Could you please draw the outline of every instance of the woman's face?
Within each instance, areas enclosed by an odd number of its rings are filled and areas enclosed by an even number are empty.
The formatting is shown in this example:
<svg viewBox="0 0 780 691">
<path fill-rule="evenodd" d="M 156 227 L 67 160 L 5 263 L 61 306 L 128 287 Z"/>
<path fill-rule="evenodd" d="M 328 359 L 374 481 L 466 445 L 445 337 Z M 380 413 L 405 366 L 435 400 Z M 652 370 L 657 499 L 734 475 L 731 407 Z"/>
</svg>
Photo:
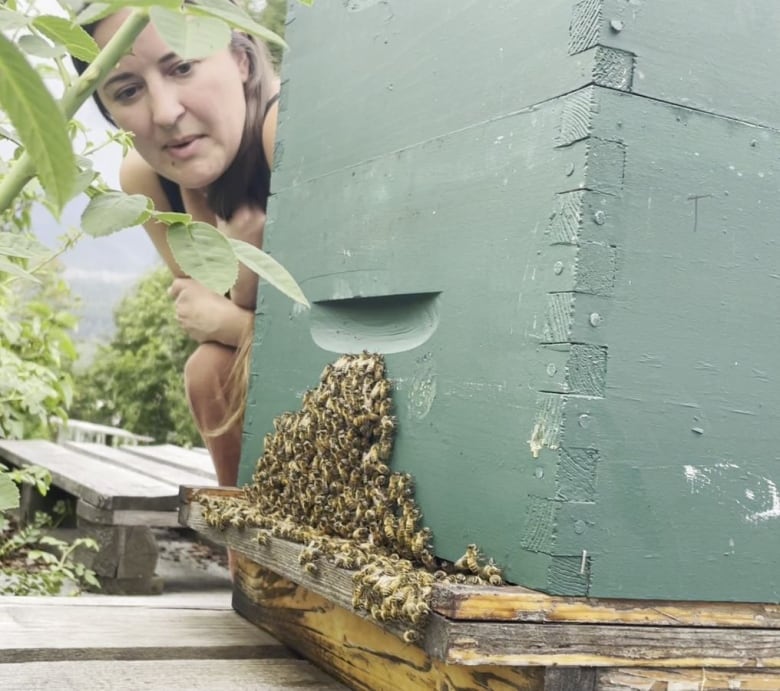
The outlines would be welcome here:
<svg viewBox="0 0 780 691">
<path fill-rule="evenodd" d="M 130 53 L 125 55 L 98 90 L 98 94 L 118 126 L 134 134 L 135 149 L 158 173 L 189 189 L 204 188 L 220 177 L 236 156 L 242 136 L 246 114 L 246 105 L 243 87 L 249 73 L 248 60 L 244 54 L 234 55 L 228 48 L 204 59 L 184 61 L 172 52 L 151 24 L 137 38 Z M 101 21 L 94 32 L 94 37 L 102 49 L 125 20 L 130 11 L 123 10 Z"/>
</svg>

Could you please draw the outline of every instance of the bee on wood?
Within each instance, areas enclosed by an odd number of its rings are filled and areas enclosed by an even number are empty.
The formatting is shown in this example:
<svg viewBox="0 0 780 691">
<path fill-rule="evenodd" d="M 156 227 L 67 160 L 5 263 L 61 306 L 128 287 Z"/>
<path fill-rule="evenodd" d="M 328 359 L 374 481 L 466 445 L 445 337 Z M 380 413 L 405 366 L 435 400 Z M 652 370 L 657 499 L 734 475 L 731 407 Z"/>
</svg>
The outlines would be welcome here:
<svg viewBox="0 0 780 691">
<path fill-rule="evenodd" d="M 454 566 L 455 569 L 462 572 L 469 572 L 473 574 L 478 574 L 480 570 L 479 557 L 480 557 L 478 547 L 474 544 L 469 544 L 465 554 L 457 560 L 455 561 Z"/>
<path fill-rule="evenodd" d="M 414 630 L 410 629 L 403 632 L 403 638 L 404 642 L 411 644 L 416 643 L 419 639 L 419 633 Z"/>
</svg>

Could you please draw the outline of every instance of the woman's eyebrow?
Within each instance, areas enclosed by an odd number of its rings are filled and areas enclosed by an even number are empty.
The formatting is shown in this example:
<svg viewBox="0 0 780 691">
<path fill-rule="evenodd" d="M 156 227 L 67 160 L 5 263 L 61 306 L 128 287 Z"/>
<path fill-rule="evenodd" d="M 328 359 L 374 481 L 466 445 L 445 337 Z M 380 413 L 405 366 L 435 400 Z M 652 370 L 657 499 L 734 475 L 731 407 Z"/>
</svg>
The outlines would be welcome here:
<svg viewBox="0 0 780 691">
<path fill-rule="evenodd" d="M 130 72 L 123 72 L 115 74 L 104 83 L 102 88 L 105 89 L 117 82 L 120 82 L 134 77 L 135 75 Z M 158 65 L 162 66 L 168 62 L 177 58 L 177 54 L 173 52 L 169 52 L 157 61 Z"/>
</svg>

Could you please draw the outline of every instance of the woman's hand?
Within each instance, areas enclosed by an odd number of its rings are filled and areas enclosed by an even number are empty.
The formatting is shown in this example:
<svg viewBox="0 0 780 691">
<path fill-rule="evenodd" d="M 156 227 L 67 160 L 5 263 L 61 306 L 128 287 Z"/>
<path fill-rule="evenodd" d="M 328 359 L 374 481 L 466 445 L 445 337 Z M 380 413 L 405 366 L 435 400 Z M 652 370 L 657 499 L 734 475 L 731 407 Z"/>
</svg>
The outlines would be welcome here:
<svg viewBox="0 0 780 691">
<path fill-rule="evenodd" d="M 230 346 L 236 347 L 254 315 L 251 311 L 240 307 L 231 300 L 215 293 L 194 279 L 188 278 L 176 278 L 169 289 L 169 295 L 173 298 L 177 321 L 184 330 L 197 342 L 214 341 Z"/>
<path fill-rule="evenodd" d="M 227 237 L 244 241 L 258 248 L 262 248 L 264 227 L 266 216 L 264 211 L 259 208 L 246 205 L 237 209 L 230 221 L 218 218 L 217 227 Z M 238 278 L 230 293 L 232 300 L 239 306 L 253 311 L 256 305 L 257 295 L 258 278 L 256 274 L 240 264 Z"/>
</svg>

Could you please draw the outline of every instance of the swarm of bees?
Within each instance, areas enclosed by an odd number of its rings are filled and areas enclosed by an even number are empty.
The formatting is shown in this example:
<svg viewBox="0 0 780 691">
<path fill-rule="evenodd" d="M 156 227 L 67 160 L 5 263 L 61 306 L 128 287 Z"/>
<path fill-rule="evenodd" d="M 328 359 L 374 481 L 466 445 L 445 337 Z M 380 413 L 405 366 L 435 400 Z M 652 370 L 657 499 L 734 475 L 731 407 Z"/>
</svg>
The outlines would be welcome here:
<svg viewBox="0 0 780 691">
<path fill-rule="evenodd" d="M 477 547 L 470 544 L 464 556 L 451 564 L 434 558 L 431 529 L 420 527 L 422 513 L 414 499 L 413 479 L 409 474 L 392 472 L 389 467 L 396 424 L 392 411 L 391 389 L 382 355 L 366 353 L 342 356 L 323 370 L 318 387 L 304 394 L 300 412 L 283 414 L 274 420 L 274 432 L 264 438 L 264 453 L 259 460 L 251 483 L 245 487 L 242 498 L 200 498 L 207 523 L 219 527 L 259 527 L 258 540 L 265 543 L 270 535 L 303 544 L 299 559 L 306 573 L 316 575 L 320 559 L 354 572 L 353 605 L 378 621 L 394 621 L 408 627 L 403 637 L 409 642 L 416 640 L 430 613 L 430 598 L 434 582 L 450 582 L 499 585 L 504 582 L 499 568 L 491 561 L 484 563 Z"/>
</svg>

